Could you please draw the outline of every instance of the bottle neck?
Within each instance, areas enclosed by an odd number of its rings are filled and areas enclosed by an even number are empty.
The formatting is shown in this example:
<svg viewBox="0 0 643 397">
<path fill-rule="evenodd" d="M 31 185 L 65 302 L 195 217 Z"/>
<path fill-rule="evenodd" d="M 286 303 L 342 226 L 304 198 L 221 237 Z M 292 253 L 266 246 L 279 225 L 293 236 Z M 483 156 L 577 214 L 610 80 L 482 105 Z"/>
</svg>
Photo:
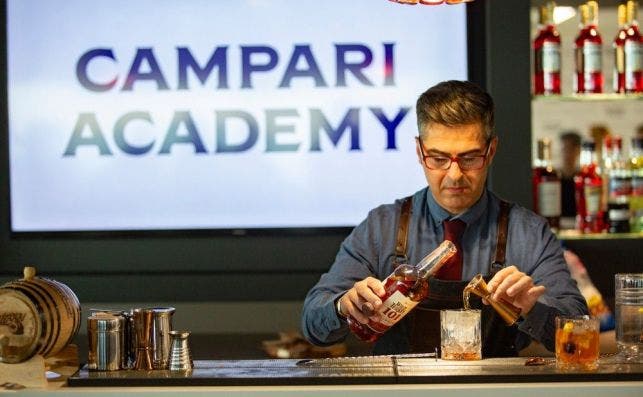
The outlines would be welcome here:
<svg viewBox="0 0 643 397">
<path fill-rule="evenodd" d="M 538 149 L 537 158 L 535 162 L 536 167 L 548 168 L 552 167 L 551 145 L 551 141 L 547 140 L 538 140 Z"/>
<path fill-rule="evenodd" d="M 426 279 L 434 275 L 443 264 L 457 252 L 457 250 L 453 242 L 445 239 L 436 249 L 426 256 L 416 265 L 417 273 L 420 278 Z"/>
<path fill-rule="evenodd" d="M 638 3 L 635 1 L 629 1 L 627 2 L 626 11 L 626 20 L 627 26 L 638 26 L 637 19 L 638 7 Z"/>
<path fill-rule="evenodd" d="M 580 163 L 581 167 L 592 165 L 596 165 L 597 163 L 597 155 L 594 149 L 583 148 L 581 151 L 580 158 Z"/>
</svg>

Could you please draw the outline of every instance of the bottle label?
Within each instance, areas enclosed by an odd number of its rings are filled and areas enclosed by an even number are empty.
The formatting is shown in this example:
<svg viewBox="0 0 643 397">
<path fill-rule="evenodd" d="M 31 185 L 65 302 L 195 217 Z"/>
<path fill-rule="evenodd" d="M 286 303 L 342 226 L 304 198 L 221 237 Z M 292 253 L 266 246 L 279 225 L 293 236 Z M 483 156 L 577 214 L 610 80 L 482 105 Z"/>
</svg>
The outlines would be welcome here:
<svg viewBox="0 0 643 397">
<path fill-rule="evenodd" d="M 559 181 L 547 181 L 538 183 L 538 210 L 539 214 L 545 217 L 551 217 L 560 216 L 561 212 L 561 186 Z"/>
<path fill-rule="evenodd" d="M 643 45 L 640 43 L 628 40 L 626 41 L 624 46 L 625 58 L 625 81 L 626 89 L 631 90 L 636 89 L 636 73 L 641 72 L 643 49 Z"/>
<path fill-rule="evenodd" d="M 608 219 L 611 221 L 629 221 L 630 215 L 630 211 L 627 209 L 610 209 L 608 212 Z"/>
<path fill-rule="evenodd" d="M 584 186 L 584 193 L 586 205 L 586 209 L 587 215 L 596 215 L 600 212 L 601 196 L 601 186 Z"/>
<path fill-rule="evenodd" d="M 396 291 L 386 299 L 378 311 L 380 315 L 380 320 L 379 322 L 388 327 L 392 326 L 405 316 L 408 312 L 414 308 L 418 303 L 410 299 L 398 291 Z"/>
<path fill-rule="evenodd" d="M 601 45 L 597 43 L 585 43 L 582 47 L 584 72 L 585 74 L 590 73 L 600 72 L 602 70 L 601 55 Z"/>
<path fill-rule="evenodd" d="M 631 186 L 632 188 L 632 196 L 643 196 L 643 175 L 634 174 L 632 178 Z"/>
<path fill-rule="evenodd" d="M 613 198 L 627 196 L 631 195 L 632 191 L 632 179 L 627 177 L 615 176 L 611 176 L 609 180 L 609 195 Z"/>
<path fill-rule="evenodd" d="M 543 72 L 548 73 L 556 73 L 560 72 L 560 44 L 553 42 L 544 42 L 542 49 L 542 68 Z"/>
</svg>

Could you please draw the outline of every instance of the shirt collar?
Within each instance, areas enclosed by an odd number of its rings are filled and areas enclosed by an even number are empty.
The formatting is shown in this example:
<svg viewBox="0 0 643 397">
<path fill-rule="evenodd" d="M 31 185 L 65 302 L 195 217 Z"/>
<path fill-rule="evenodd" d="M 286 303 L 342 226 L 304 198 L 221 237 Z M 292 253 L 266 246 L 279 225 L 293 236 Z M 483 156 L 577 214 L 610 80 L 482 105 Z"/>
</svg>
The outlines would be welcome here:
<svg viewBox="0 0 643 397">
<path fill-rule="evenodd" d="M 441 225 L 444 220 L 451 219 L 459 219 L 463 221 L 468 225 L 475 223 L 482 215 L 486 209 L 489 201 L 487 189 L 484 189 L 480 199 L 471 207 L 464 212 L 456 216 L 452 217 L 451 214 L 438 204 L 429 188 L 426 196 L 430 215 L 437 226 Z"/>
</svg>

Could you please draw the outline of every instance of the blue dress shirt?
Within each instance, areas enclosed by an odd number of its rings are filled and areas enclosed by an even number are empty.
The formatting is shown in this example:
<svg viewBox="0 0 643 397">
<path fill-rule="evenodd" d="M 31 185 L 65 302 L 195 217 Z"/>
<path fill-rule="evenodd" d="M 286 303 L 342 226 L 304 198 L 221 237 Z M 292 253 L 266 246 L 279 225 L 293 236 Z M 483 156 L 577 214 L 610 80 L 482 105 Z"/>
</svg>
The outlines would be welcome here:
<svg viewBox="0 0 643 397">
<path fill-rule="evenodd" d="M 329 345 L 343 340 L 349 332 L 347 323 L 338 316 L 335 310 L 335 301 L 358 281 L 370 276 L 383 280 L 395 269 L 393 263 L 396 236 L 402 199 L 392 204 L 382 205 L 370 211 L 366 219 L 356 227 L 343 242 L 332 266 L 309 292 L 304 303 L 302 319 L 302 330 L 306 338 L 317 345 Z M 532 278 L 535 284 L 546 286 L 546 291 L 527 315 L 518 322 L 518 336 L 514 346 L 519 350 L 527 346 L 533 339 L 540 342 L 551 351 L 554 347 L 554 317 L 560 314 L 573 315 L 588 314 L 587 306 L 568 270 L 560 243 L 550 229 L 545 219 L 516 204 L 510 208 L 505 266 L 514 265 Z M 476 204 L 456 217 L 467 223 L 462 239 L 463 259 L 462 280 L 469 280 L 479 273 L 487 275 L 495 253 L 499 207 L 499 198 L 490 191 L 486 190 Z M 447 211 L 440 207 L 427 187 L 414 194 L 408 234 L 407 255 L 410 263 L 415 264 L 424 256 L 436 248 L 443 239 L 442 221 L 451 217 Z M 387 332 L 402 332 L 394 326 Z"/>
</svg>

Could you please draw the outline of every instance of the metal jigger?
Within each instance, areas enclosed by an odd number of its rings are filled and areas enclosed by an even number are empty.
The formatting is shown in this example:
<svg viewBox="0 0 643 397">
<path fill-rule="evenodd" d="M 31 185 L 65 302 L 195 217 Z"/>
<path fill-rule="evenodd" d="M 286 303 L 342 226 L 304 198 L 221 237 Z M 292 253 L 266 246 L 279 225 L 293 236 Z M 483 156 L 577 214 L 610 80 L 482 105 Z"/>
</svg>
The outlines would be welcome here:
<svg viewBox="0 0 643 397">
<path fill-rule="evenodd" d="M 513 325 L 520 315 L 521 310 L 509 302 L 501 298 L 497 300 L 492 298 L 486 283 L 480 273 L 474 277 L 464 289 L 464 293 L 471 292 L 488 301 L 489 303 L 494 309 L 503 319 L 507 325 Z"/>
<path fill-rule="evenodd" d="M 175 371 L 188 371 L 193 368 L 193 364 L 188 343 L 188 337 L 190 333 L 189 331 L 170 331 L 171 345 L 169 365 L 169 369 Z"/>
<path fill-rule="evenodd" d="M 133 309 L 134 328 L 136 339 L 136 359 L 133 366 L 133 369 L 138 370 L 153 370 L 152 355 L 152 332 L 153 314 L 150 310 L 137 309 Z"/>
</svg>

